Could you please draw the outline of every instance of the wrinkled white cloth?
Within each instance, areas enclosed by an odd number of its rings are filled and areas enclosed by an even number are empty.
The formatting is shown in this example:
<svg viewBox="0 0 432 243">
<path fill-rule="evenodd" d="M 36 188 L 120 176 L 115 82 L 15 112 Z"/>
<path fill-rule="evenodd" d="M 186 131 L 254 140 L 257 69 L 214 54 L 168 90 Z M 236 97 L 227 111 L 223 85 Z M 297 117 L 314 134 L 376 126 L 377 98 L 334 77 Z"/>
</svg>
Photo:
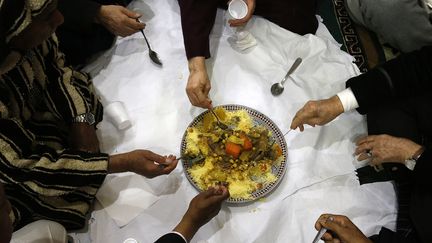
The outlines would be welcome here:
<svg viewBox="0 0 432 243">
<path fill-rule="evenodd" d="M 309 127 L 302 133 L 294 131 L 287 134 L 288 155 L 286 173 L 280 185 L 264 199 L 245 205 L 224 205 L 220 214 L 199 230 L 191 242 L 311 242 L 315 235 L 314 222 L 321 213 L 346 213 L 367 234 L 377 233 L 382 225 L 394 229 L 396 207 L 394 191 L 390 182 L 359 186 L 353 170 L 365 164 L 357 162 L 353 155 L 357 138 L 366 134 L 366 125 L 363 117 L 354 111 L 342 115 L 326 126 L 313 128 Z M 118 131 L 109 123 L 104 121 L 100 124 L 98 133 L 103 150 L 108 153 L 118 153 L 140 148 L 151 148 L 159 153 L 179 155 L 181 139 L 189 123 L 204 110 L 191 106 L 185 91 L 188 75 L 188 71 L 183 42 L 178 4 L 176 0 L 142 0 L 133 2 L 130 8 L 139 8 L 147 18 L 145 31 L 152 46 L 163 62 L 163 68 L 150 62 L 147 48 L 140 33 L 118 40 L 115 46 L 86 68 L 93 73 L 95 86 L 108 102 L 116 100 L 124 102 L 133 126 L 126 131 Z M 220 10 L 210 38 L 212 58 L 206 61 L 212 85 L 210 93 L 214 105 L 239 104 L 258 110 L 272 119 L 282 132 L 288 131 L 291 120 L 295 114 L 308 100 L 327 98 L 344 89 L 346 79 L 359 74 L 351 56 L 340 50 L 340 46 L 332 37 L 324 25 L 320 22 L 317 34 L 301 36 L 283 29 L 261 17 L 253 17 L 246 27 L 255 38 L 258 44 L 250 51 L 241 53 L 233 50 L 229 43 L 230 31 L 224 24 L 224 11 Z M 171 189 L 160 193 L 156 202 L 142 211 L 124 227 L 118 227 L 113 220 L 114 216 L 103 209 L 94 211 L 89 233 L 92 242 L 121 242 L 131 237 L 141 242 L 152 242 L 166 232 L 170 232 L 182 217 L 190 201 L 197 193 L 185 177 L 183 168 L 180 164 L 173 173 L 174 183 L 166 176 L 151 180 L 143 179 L 141 188 L 145 188 L 147 183 L 153 183 L 154 188 L 164 190 L 165 186 L 171 185 Z M 298 56 L 304 61 L 285 83 L 285 91 L 278 97 L 271 96 L 270 89 L 272 84 L 281 80 Z M 124 187 L 113 187 L 122 202 L 127 202 L 130 198 L 123 198 L 120 192 L 128 188 Z M 113 182 L 106 180 L 107 187 Z"/>
<path fill-rule="evenodd" d="M 139 214 L 140 212 L 149 207 L 159 199 L 148 185 L 143 177 L 135 176 L 128 173 L 124 173 L 116 176 L 108 176 L 96 195 L 96 197 L 106 211 L 113 219 L 119 227 L 121 227 L 127 224 Z"/>
</svg>

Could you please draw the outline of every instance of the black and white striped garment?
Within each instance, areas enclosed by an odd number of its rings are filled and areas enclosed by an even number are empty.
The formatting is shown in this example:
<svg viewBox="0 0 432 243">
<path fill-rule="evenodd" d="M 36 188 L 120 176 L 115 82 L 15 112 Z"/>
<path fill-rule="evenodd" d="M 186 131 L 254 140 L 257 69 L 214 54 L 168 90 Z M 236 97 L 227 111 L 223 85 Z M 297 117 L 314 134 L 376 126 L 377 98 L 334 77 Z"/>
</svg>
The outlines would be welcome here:
<svg viewBox="0 0 432 243">
<path fill-rule="evenodd" d="M 68 132 L 69 122 L 75 116 L 88 112 L 94 113 L 98 122 L 102 118 L 102 107 L 94 93 L 94 89 L 88 75 L 64 66 L 64 55 L 58 51 L 57 37 L 53 36 L 34 49 L 26 53 L 19 58 L 12 69 L 0 75 L 0 180 L 5 184 L 6 194 L 12 205 L 13 211 L 12 219 L 16 230 L 33 221 L 41 219 L 47 219 L 59 222 L 69 229 L 83 228 L 85 221 L 85 216 L 90 209 L 96 193 L 107 173 L 108 155 L 68 150 Z"/>
</svg>

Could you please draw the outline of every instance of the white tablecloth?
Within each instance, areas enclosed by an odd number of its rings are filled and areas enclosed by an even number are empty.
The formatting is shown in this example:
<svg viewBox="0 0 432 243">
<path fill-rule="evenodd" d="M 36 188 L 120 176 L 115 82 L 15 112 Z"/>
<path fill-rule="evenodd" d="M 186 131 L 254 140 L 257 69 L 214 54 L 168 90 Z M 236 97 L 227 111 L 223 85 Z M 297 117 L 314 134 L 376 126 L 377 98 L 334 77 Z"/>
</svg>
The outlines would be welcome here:
<svg viewBox="0 0 432 243">
<path fill-rule="evenodd" d="M 251 204 L 234 206 L 225 204 L 220 213 L 196 234 L 191 242 L 311 242 L 315 235 L 314 223 L 321 213 L 347 214 L 367 235 L 377 233 L 382 226 L 394 229 L 396 210 L 395 194 L 391 183 L 378 183 L 360 186 L 354 172 L 355 168 L 364 165 L 357 162 L 353 155 L 355 138 L 366 134 L 366 126 L 364 118 L 354 111 L 343 115 L 324 127 L 308 128 L 302 133 L 294 131 L 287 135 L 288 157 L 285 177 L 278 188 L 265 198 Z M 181 139 L 188 124 L 204 110 L 190 105 L 185 91 L 188 75 L 187 62 L 184 49 L 178 4 L 176 0 L 142 0 L 133 2 L 130 8 L 139 8 L 145 16 L 143 20 L 147 23 L 145 32 L 152 46 L 158 53 L 164 64 L 162 68 L 151 63 L 145 43 L 141 34 L 119 39 L 113 48 L 86 68 L 95 74 L 94 82 L 105 103 L 119 100 L 125 103 L 133 124 L 127 131 L 118 131 L 109 122 L 103 121 L 99 126 L 99 137 L 104 151 L 111 154 L 142 148 L 165 154 L 179 154 Z M 353 57 L 340 50 L 340 46 L 331 36 L 325 26 L 321 22 L 316 35 L 300 36 L 279 27 L 260 17 L 254 17 L 246 27 L 256 38 L 258 45 L 248 53 L 240 53 L 233 50 L 227 40 L 232 31 L 223 24 L 224 11 L 219 11 L 211 37 L 212 58 L 206 61 L 212 85 L 211 95 L 214 105 L 231 104 L 240 104 L 256 109 L 271 118 L 283 132 L 288 130 L 291 120 L 295 113 L 307 100 L 326 98 L 343 89 L 346 79 L 359 74 L 358 68 L 352 63 Z M 157 198 L 153 204 L 140 208 L 133 202 L 128 207 L 128 200 L 134 200 L 121 191 L 128 189 L 128 183 L 114 184 L 112 178 L 125 175 L 110 175 L 103 186 L 113 190 L 123 208 L 135 210 L 137 216 L 120 224 L 111 217 L 118 212 L 99 208 L 93 212 L 88 231 L 78 236 L 94 242 L 121 242 L 131 237 L 140 242 L 152 242 L 175 226 L 187 208 L 189 202 L 197 193 L 184 176 L 183 168 L 180 164 L 171 175 L 153 179 L 139 178 L 143 185 L 133 184 L 135 189 L 145 190 L 150 187 Z M 281 80 L 297 57 L 301 57 L 304 61 L 286 83 L 284 93 L 277 98 L 270 94 L 270 84 Z M 140 176 L 127 174 L 127 179 Z"/>
</svg>

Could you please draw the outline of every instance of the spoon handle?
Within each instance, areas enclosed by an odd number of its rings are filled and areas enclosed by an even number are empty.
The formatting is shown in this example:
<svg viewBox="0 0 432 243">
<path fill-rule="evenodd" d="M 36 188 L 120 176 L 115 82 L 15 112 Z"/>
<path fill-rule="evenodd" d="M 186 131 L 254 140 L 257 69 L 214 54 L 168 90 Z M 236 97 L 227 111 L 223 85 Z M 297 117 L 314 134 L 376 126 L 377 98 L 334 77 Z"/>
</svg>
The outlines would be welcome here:
<svg viewBox="0 0 432 243">
<path fill-rule="evenodd" d="M 151 48 L 147 39 L 143 30 L 141 29 L 140 31 L 142 34 L 144 38 L 149 50 L 151 50 Z M 141 23 L 141 22 L 137 17 L 136 22 Z"/>
<path fill-rule="evenodd" d="M 283 85 L 289 76 L 290 75 L 296 70 L 301 63 L 302 62 L 302 58 L 298 57 L 300 58 L 297 58 L 287 73 L 284 78 L 281 82 L 282 86 Z"/>
</svg>

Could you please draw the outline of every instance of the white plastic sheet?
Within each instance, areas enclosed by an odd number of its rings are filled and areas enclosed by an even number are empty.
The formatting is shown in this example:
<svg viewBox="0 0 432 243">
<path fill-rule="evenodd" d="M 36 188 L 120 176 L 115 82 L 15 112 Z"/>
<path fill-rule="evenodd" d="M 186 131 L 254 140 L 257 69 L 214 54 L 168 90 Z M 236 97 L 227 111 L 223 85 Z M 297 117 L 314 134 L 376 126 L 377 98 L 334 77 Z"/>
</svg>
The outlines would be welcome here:
<svg viewBox="0 0 432 243">
<path fill-rule="evenodd" d="M 355 168 L 364 165 L 357 162 L 353 155 L 356 138 L 367 133 L 364 118 L 354 111 L 343 115 L 324 127 L 308 128 L 302 133 L 294 131 L 287 135 L 288 153 L 287 171 L 279 187 L 264 199 L 247 205 L 225 205 L 218 216 L 206 225 L 197 233 L 192 242 L 311 242 L 316 233 L 314 222 L 321 213 L 338 213 L 347 215 L 368 235 L 377 233 L 382 226 L 394 228 L 396 205 L 394 191 L 390 182 L 360 186 L 354 174 Z M 145 31 L 153 49 L 157 51 L 164 65 L 161 69 L 150 61 L 147 48 L 140 33 L 126 38 L 120 38 L 112 50 L 108 51 L 86 69 L 94 73 L 94 83 L 105 102 L 120 100 L 126 104 L 133 126 L 125 131 L 118 131 L 110 123 L 103 121 L 99 127 L 99 135 L 104 151 L 110 153 L 124 152 L 140 148 L 150 148 L 156 152 L 179 155 L 181 139 L 188 124 L 204 110 L 191 106 L 185 92 L 188 75 L 187 63 L 183 43 L 178 4 L 175 0 L 144 0 L 132 2 L 130 8 L 141 8 L 147 25 Z M 214 105 L 237 104 L 249 106 L 269 116 L 283 132 L 287 131 L 294 114 L 307 100 L 327 98 L 342 90 L 348 78 L 359 74 L 358 68 L 352 63 L 353 57 L 340 50 L 340 46 L 331 36 L 325 26 L 321 22 L 316 35 L 301 36 L 283 29 L 261 17 L 254 17 L 245 28 L 256 38 L 258 45 L 246 53 L 241 53 L 232 49 L 228 41 L 232 31 L 224 23 L 224 11 L 220 10 L 211 37 L 211 48 L 212 58 L 206 61 L 212 85 L 210 95 Z M 175 226 L 186 210 L 189 202 L 197 193 L 184 176 L 183 169 L 180 164 L 172 175 L 151 179 L 142 179 L 144 189 L 149 184 L 156 188 L 157 201 L 142 208 L 137 217 L 124 219 L 125 227 L 118 227 L 104 209 L 94 211 L 89 234 L 92 242 L 120 242 L 131 237 L 141 242 L 152 242 Z M 270 84 L 280 81 L 298 56 L 304 61 L 286 83 L 284 93 L 277 98 L 270 94 Z M 112 186 L 107 179 L 105 186 Z M 115 187 L 117 191 L 128 189 Z M 120 198 L 124 203 L 129 198 Z"/>
</svg>

